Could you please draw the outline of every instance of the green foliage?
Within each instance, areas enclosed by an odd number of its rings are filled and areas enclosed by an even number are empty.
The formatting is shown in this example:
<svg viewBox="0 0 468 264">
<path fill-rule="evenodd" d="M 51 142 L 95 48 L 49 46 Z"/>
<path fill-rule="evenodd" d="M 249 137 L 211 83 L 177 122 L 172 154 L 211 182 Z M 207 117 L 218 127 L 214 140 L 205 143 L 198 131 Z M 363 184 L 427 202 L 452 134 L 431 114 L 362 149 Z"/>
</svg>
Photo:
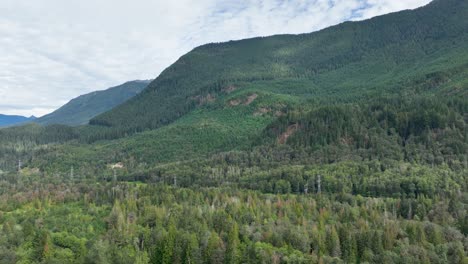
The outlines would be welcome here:
<svg viewBox="0 0 468 264">
<path fill-rule="evenodd" d="M 349 154 L 322 156 L 322 161 L 331 162 L 341 158 L 349 158 L 350 155 L 359 156 L 363 159 L 400 160 L 437 165 L 447 163 L 457 167 L 466 164 L 466 153 L 468 148 L 467 125 L 465 115 L 468 110 L 467 100 L 451 99 L 422 98 L 402 99 L 391 99 L 375 99 L 373 103 L 349 104 L 343 104 L 324 106 L 305 105 L 302 109 L 292 110 L 269 126 L 265 133 L 265 137 L 277 140 L 281 143 L 287 143 L 298 148 L 304 148 L 310 152 L 326 153 L 330 149 L 334 147 L 349 152 Z"/>
<path fill-rule="evenodd" d="M 441 185 L 433 195 L 419 195 L 402 194 L 394 198 L 376 195 L 370 197 L 328 190 L 331 177 L 341 179 L 336 169 L 327 173 L 323 172 L 322 193 L 314 194 L 311 187 L 308 194 L 271 194 L 234 187 L 170 187 L 164 184 L 136 184 L 81 180 L 77 182 L 55 182 L 55 177 L 30 174 L 32 181 L 23 183 L 17 187 L 16 180 L 2 176 L 2 202 L 0 206 L 0 225 L 2 229 L 0 236 L 0 253 L 7 259 L 15 259 L 22 263 L 42 260 L 53 263 L 273 263 L 323 263 L 385 262 L 395 258 L 400 262 L 431 263 L 438 262 L 461 263 L 466 253 L 460 241 L 466 241 L 466 236 L 458 226 L 459 220 L 466 218 L 466 185 L 460 185 L 460 192 L 449 185 Z M 386 178 L 393 184 L 408 176 Z M 281 177 L 287 181 L 293 176 L 285 171 Z M 438 181 L 424 175 L 420 176 L 433 184 Z M 353 167 L 348 165 L 341 168 L 352 172 Z M 34 195 L 28 195 L 31 188 L 38 190 Z M 370 188 L 365 181 L 363 189 Z M 439 172 L 427 171 L 435 175 Z"/>
<path fill-rule="evenodd" d="M 414 11 L 406 11 L 361 22 L 346 23 L 317 33 L 294 36 L 278 36 L 202 46 L 189 53 L 168 69 L 143 92 L 115 110 L 94 118 L 91 125 L 78 127 L 29 125 L 0 130 L 0 263 L 335 263 L 466 263 L 468 190 L 467 67 L 467 4 L 460 0 L 437 0 L 428 6 Z"/>
<path fill-rule="evenodd" d="M 353 101 L 357 99 L 371 99 L 377 95 L 391 95 L 400 94 L 406 97 L 416 94 L 459 95 L 466 96 L 466 67 L 468 35 L 465 30 L 468 26 L 465 18 L 468 14 L 466 1 L 448 0 L 431 3 L 426 7 L 411 11 L 405 11 L 360 22 L 349 22 L 314 33 L 297 35 L 284 35 L 205 45 L 197 48 L 182 57 L 153 81 L 145 91 L 118 107 L 91 120 L 91 124 L 110 128 L 99 138 L 114 138 L 140 131 L 157 128 L 168 124 L 210 101 L 215 101 L 237 89 L 262 88 L 267 91 L 326 101 Z"/>
</svg>

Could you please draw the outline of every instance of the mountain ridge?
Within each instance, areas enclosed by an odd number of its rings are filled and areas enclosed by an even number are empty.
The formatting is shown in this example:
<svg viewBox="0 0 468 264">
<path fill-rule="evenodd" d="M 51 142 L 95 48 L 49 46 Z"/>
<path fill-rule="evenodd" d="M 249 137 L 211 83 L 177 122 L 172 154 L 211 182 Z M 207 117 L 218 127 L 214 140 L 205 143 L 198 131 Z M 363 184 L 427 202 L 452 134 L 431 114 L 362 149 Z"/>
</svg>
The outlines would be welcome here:
<svg viewBox="0 0 468 264">
<path fill-rule="evenodd" d="M 58 109 L 51 113 L 36 119 L 35 122 L 42 125 L 57 124 L 71 125 L 74 126 L 87 124 L 89 120 L 99 114 L 109 110 L 117 106 L 141 92 L 150 82 L 150 80 L 136 80 L 134 81 L 129 81 L 117 86 L 112 87 L 104 90 L 96 91 L 76 97 Z"/>
<path fill-rule="evenodd" d="M 36 119 L 36 117 L 34 116 L 27 117 L 18 115 L 8 115 L 0 114 L 0 127 L 4 127 L 9 126 L 23 124 L 23 123 L 32 121 Z"/>
<path fill-rule="evenodd" d="M 165 70 L 139 95 L 111 111 L 102 114 L 92 119 L 90 124 L 99 126 L 112 127 L 126 132 L 150 130 L 166 125 L 197 108 L 198 102 L 192 98 L 203 97 L 220 97 L 227 86 L 254 86 L 259 83 L 290 79 L 301 80 L 308 89 L 308 93 L 322 93 L 321 97 L 336 98 L 336 94 L 346 93 L 342 100 L 353 100 L 382 93 L 395 94 L 406 91 L 413 83 L 429 74 L 451 75 L 456 66 L 466 68 L 467 22 L 459 19 L 467 15 L 466 1 L 446 0 L 431 3 L 418 9 L 403 11 L 356 22 L 347 22 L 316 32 L 297 35 L 281 35 L 202 45 L 181 57 L 178 61 Z M 446 87 L 438 86 L 431 89 L 430 93 L 444 93 L 453 90 L 450 85 Z M 283 93 L 289 93 L 285 88 Z M 462 70 L 461 75 L 466 73 Z"/>
</svg>

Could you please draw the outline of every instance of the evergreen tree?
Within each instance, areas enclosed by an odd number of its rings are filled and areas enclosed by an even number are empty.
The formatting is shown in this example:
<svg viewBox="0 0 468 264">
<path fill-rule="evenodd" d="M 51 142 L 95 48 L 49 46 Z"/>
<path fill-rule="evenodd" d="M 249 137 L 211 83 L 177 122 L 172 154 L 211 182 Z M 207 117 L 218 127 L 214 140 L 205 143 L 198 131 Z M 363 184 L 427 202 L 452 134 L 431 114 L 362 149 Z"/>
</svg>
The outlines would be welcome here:
<svg viewBox="0 0 468 264">
<path fill-rule="evenodd" d="M 240 248 L 239 234 L 238 227 L 236 222 L 235 222 L 231 224 L 231 229 L 229 230 L 227 243 L 226 247 L 225 262 L 227 264 L 235 264 L 240 263 Z"/>
<path fill-rule="evenodd" d="M 333 225 L 329 231 L 328 231 L 326 244 L 329 255 L 333 257 L 340 257 L 342 252 L 341 251 L 340 242 L 338 234 L 334 226 Z"/>
</svg>

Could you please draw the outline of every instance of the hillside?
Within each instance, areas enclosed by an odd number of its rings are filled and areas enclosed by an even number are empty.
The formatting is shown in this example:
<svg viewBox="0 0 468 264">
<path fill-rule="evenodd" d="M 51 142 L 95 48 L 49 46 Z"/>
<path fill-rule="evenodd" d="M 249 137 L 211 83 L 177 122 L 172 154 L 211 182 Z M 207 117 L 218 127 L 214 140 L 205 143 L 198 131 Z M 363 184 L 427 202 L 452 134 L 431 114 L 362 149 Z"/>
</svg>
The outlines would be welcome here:
<svg viewBox="0 0 468 264">
<path fill-rule="evenodd" d="M 55 111 L 39 118 L 35 120 L 35 122 L 43 125 L 56 124 L 62 124 L 75 126 L 87 124 L 92 118 L 102 113 L 110 110 L 138 94 L 151 82 L 145 80 L 143 81 L 130 81 L 118 86 L 101 91 L 94 92 L 77 97 Z"/>
<path fill-rule="evenodd" d="M 110 162 L 128 161 L 149 168 L 155 164 L 198 158 L 203 159 L 221 152 L 236 151 L 255 151 L 263 147 L 272 152 L 287 145 L 291 152 L 281 154 L 307 156 L 299 162 L 328 163 L 350 159 L 357 160 L 375 159 L 457 166 L 465 166 L 468 141 L 466 124 L 468 72 L 468 48 L 467 22 L 463 18 L 468 9 L 465 1 L 448 0 L 434 2 L 423 8 L 391 14 L 360 22 L 348 22 L 319 32 L 295 36 L 277 36 L 202 46 L 187 54 L 166 70 L 141 93 L 120 106 L 91 120 L 91 125 L 74 129 L 32 128 L 34 145 L 65 143 L 70 140 L 79 144 L 63 145 L 40 157 L 27 153 L 34 165 L 52 170 L 64 169 L 74 163 L 100 163 L 99 168 Z M 15 131 L 3 131 L 8 143 L 16 140 Z"/>
<path fill-rule="evenodd" d="M 359 22 L 348 22 L 311 34 L 276 36 L 204 45 L 183 56 L 154 80 L 144 92 L 113 110 L 93 118 L 90 124 L 111 127 L 124 133 L 157 128 L 170 123 L 208 101 L 213 101 L 235 89 L 257 89 L 280 94 L 286 94 L 330 102 L 336 100 L 348 102 L 385 95 L 443 94 L 466 96 L 468 49 L 467 17 L 468 13 L 467 2 L 458 0 L 434 1 L 425 7 L 412 11 L 404 11 Z"/>
<path fill-rule="evenodd" d="M 0 114 L 0 127 L 15 125 L 31 121 L 36 119 L 34 116 L 28 117 L 13 115 L 4 115 Z"/>
<path fill-rule="evenodd" d="M 26 155 L 32 165 L 52 171 L 65 169 L 73 164 L 100 164 L 95 168 L 103 168 L 109 163 L 123 161 L 149 169 L 159 163 L 208 158 L 219 153 L 234 151 L 254 152 L 264 148 L 271 152 L 280 151 L 277 158 L 289 160 L 291 155 L 299 158 L 297 162 L 328 163 L 349 160 L 374 160 L 465 167 L 468 144 L 467 128 L 468 42 L 467 21 L 461 18 L 468 12 L 466 1 L 447 0 L 434 2 L 417 10 L 400 12 L 360 22 L 349 22 L 314 33 L 295 36 L 277 36 L 201 46 L 189 53 L 167 69 L 140 94 L 112 110 L 90 120 L 91 125 L 72 129 L 61 127 L 26 127 L 21 130 L 6 130 L 0 135 L 5 143 L 2 153 L 16 153 L 12 149 L 20 147 L 21 152 L 12 156 Z M 34 148 L 51 144 L 58 145 L 39 157 L 23 148 L 23 144 L 12 144 L 27 139 Z M 15 168 L 11 163 L 4 168 Z M 289 148 L 288 152 L 281 152 L 285 147 Z"/>
<path fill-rule="evenodd" d="M 468 0 L 436 0 L 427 6 L 358 22 L 349 22 L 310 34 L 276 36 L 204 45 L 183 56 L 133 98 L 91 119 L 90 124 L 77 126 L 29 124 L 0 130 L 0 263 L 230 263 L 322 264 L 343 263 L 468 263 L 468 19 Z M 106 92 L 79 97 L 57 111 L 58 121 L 101 107 Z"/>
</svg>

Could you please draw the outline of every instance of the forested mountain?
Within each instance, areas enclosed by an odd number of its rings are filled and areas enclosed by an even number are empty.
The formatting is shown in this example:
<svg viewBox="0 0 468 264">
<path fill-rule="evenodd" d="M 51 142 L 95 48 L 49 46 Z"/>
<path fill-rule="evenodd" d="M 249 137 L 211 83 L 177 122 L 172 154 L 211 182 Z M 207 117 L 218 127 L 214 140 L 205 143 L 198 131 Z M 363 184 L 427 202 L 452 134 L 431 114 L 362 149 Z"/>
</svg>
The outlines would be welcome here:
<svg viewBox="0 0 468 264">
<path fill-rule="evenodd" d="M 450 94 L 466 97 L 466 85 L 468 53 L 468 20 L 468 2 L 461 0 L 432 1 L 428 6 L 412 11 L 405 11 L 360 22 L 349 22 L 310 34 L 276 36 L 204 45 L 183 56 L 153 81 L 143 93 L 115 109 L 91 120 L 91 124 L 113 127 L 125 133 L 157 128 L 172 122 L 206 101 L 214 100 L 233 89 L 259 89 L 275 93 L 294 95 L 306 98 L 346 101 L 369 98 L 377 95 Z"/>
<path fill-rule="evenodd" d="M 427 6 L 414 10 L 395 13 L 360 22 L 348 22 L 311 34 L 276 36 L 205 45 L 193 50 L 167 69 L 138 95 L 113 109 L 93 118 L 88 125 L 79 126 L 30 124 L 0 130 L 0 263 L 282 263 L 468 263 L 468 13 L 468 0 L 435 0 Z M 81 104 L 73 101 L 60 114 L 67 109 L 82 109 Z"/>
<path fill-rule="evenodd" d="M 44 125 L 54 124 L 79 125 L 83 125 L 88 123 L 90 119 L 102 113 L 110 110 L 141 92 L 150 82 L 149 80 L 138 80 L 124 83 L 124 84 L 101 91 L 97 91 L 77 97 L 55 111 L 39 118 L 34 122 Z"/>
<path fill-rule="evenodd" d="M 15 125 L 15 124 L 19 124 L 31 121 L 37 118 L 33 117 L 35 116 L 28 117 L 13 115 L 4 115 L 0 114 L 0 127 Z"/>
</svg>

